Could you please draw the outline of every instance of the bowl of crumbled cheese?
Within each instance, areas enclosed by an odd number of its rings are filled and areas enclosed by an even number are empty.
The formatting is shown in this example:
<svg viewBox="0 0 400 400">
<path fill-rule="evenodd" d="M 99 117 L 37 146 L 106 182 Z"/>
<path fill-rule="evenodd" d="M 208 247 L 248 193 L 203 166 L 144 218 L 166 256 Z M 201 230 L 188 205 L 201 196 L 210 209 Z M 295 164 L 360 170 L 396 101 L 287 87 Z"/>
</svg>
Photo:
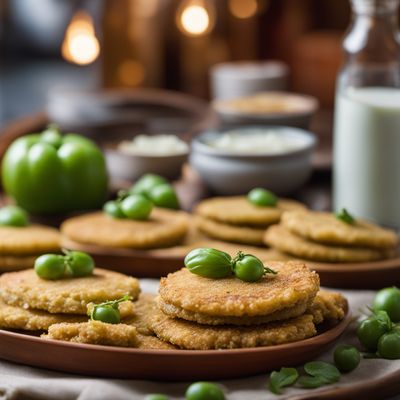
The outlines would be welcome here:
<svg viewBox="0 0 400 400">
<path fill-rule="evenodd" d="M 303 185 L 310 176 L 312 169 L 312 157 L 317 141 L 313 133 L 298 128 L 278 126 L 249 126 L 219 131 L 207 131 L 196 137 L 192 143 L 192 151 L 190 157 L 190 164 L 200 175 L 207 185 L 215 194 L 226 195 L 244 194 L 256 187 L 262 187 L 272 191 L 279 195 L 290 194 Z"/>
<path fill-rule="evenodd" d="M 115 146 L 107 148 L 105 150 L 107 166 L 111 178 L 121 180 L 134 181 L 144 174 L 148 173 L 152 173 L 160 175 L 170 180 L 178 178 L 181 174 L 183 164 L 187 161 L 189 150 L 189 145 L 177 136 L 173 135 L 140 135 L 136 136 L 131 140 L 126 140 L 122 141 Z"/>
</svg>

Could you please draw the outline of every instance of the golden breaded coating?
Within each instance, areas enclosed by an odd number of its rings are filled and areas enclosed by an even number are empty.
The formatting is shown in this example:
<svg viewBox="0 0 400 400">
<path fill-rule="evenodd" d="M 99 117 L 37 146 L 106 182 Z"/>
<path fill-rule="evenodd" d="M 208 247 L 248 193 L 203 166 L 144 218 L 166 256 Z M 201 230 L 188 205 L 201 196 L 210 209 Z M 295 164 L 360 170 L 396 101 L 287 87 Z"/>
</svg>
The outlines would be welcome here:
<svg viewBox="0 0 400 400">
<path fill-rule="evenodd" d="M 47 335 L 42 335 L 41 338 L 66 341 L 78 343 L 105 345 L 125 347 L 136 347 L 138 343 L 137 331 L 135 327 L 124 324 L 110 324 L 99 321 L 91 321 L 80 323 L 65 323 L 55 324 L 50 326 Z"/>
<path fill-rule="evenodd" d="M 298 311 L 301 315 L 312 302 L 319 288 L 319 278 L 317 274 L 309 269 L 304 263 L 292 261 L 288 262 L 271 262 L 264 264 L 279 273 L 275 275 L 270 275 L 265 276 L 257 282 L 245 282 L 233 276 L 221 279 L 210 279 L 193 274 L 186 267 L 161 279 L 159 293 L 163 302 L 193 313 L 203 314 L 214 317 L 247 317 L 264 316 L 302 304 L 304 308 Z"/>
<path fill-rule="evenodd" d="M 244 348 L 277 345 L 302 340 L 314 336 L 316 331 L 312 315 L 303 315 L 289 320 L 261 325 L 244 327 L 234 326 L 214 326 L 202 325 L 180 319 L 171 318 L 159 311 L 151 321 L 151 328 L 160 339 L 184 349 L 202 350 L 215 349 L 223 349 Z"/>
<path fill-rule="evenodd" d="M 279 310 L 267 315 L 259 316 L 225 316 L 219 317 L 215 316 L 211 316 L 197 312 L 191 312 L 164 302 L 160 297 L 158 303 L 160 310 L 170 317 L 179 318 L 190 321 L 196 322 L 200 324 L 211 325 L 236 325 L 243 326 L 264 324 L 270 322 L 292 318 L 302 314 L 306 309 L 309 304 L 307 301 L 301 301 L 287 308 Z"/>
<path fill-rule="evenodd" d="M 384 229 L 376 225 L 359 219 L 353 224 L 348 224 L 336 218 L 334 214 L 325 212 L 305 211 L 292 211 L 285 213 L 282 217 L 282 225 L 292 232 L 305 238 L 318 242 L 335 245 L 360 247 L 387 248 L 394 248 L 398 243 L 398 235 L 393 231 L 388 229 Z"/>
<path fill-rule="evenodd" d="M 35 255 L 16 256 L 14 255 L 0 255 L 0 273 L 5 272 L 17 271 L 24 269 L 32 268 L 36 259 L 39 256 Z"/>
<path fill-rule="evenodd" d="M 171 344 L 161 340 L 157 337 L 155 336 L 150 336 L 146 335 L 138 334 L 138 342 L 136 346 L 134 346 L 140 349 L 157 350 L 175 350 L 178 348 L 177 347 Z"/>
<path fill-rule="evenodd" d="M 51 325 L 66 322 L 82 322 L 87 321 L 88 317 L 81 315 L 55 314 L 51 314 L 45 311 L 27 309 L 20 307 L 7 305 L 2 301 L 0 299 L 0 328 L 5 329 L 17 329 L 33 331 L 40 330 L 47 330 Z"/>
<path fill-rule="evenodd" d="M 341 294 L 337 292 L 333 292 L 322 290 L 320 290 L 317 294 L 311 306 L 307 309 L 306 313 L 313 315 L 315 325 L 327 321 L 338 321 L 342 320 L 345 316 L 348 309 L 348 303 L 345 297 Z"/>
<path fill-rule="evenodd" d="M 0 254 L 5 255 L 14 255 L 18 256 L 39 254 L 47 252 L 56 252 L 60 250 L 60 235 L 57 229 L 40 225 L 29 225 L 25 227 L 0 226 Z"/>
<path fill-rule="evenodd" d="M 357 262 L 381 260 L 389 257 L 391 253 L 387 251 L 375 249 L 332 246 L 325 245 L 309 241 L 293 233 L 286 228 L 280 225 L 273 225 L 265 231 L 264 242 L 270 246 L 298 258 L 324 262 Z"/>
<path fill-rule="evenodd" d="M 189 223 L 188 215 L 181 211 L 177 211 L 158 208 L 153 210 L 149 219 L 142 221 L 130 219 L 116 219 L 109 216 L 102 212 L 97 212 L 83 215 L 66 220 L 61 226 L 61 233 L 71 240 L 81 243 L 115 247 L 145 249 L 176 245 L 182 240 L 187 232 Z"/>
<path fill-rule="evenodd" d="M 264 228 L 260 228 L 240 226 L 230 225 L 199 216 L 194 219 L 195 226 L 202 232 L 210 237 L 220 240 L 238 243 L 242 243 L 252 245 L 263 245 L 263 237 L 265 230 Z"/>
<path fill-rule="evenodd" d="M 155 301 L 155 296 L 151 294 L 147 294 L 142 293 L 139 298 L 135 303 L 135 308 L 134 315 L 124 320 L 124 323 L 135 326 L 140 334 L 145 335 L 152 335 L 152 333 L 149 329 L 149 320 L 157 309 L 157 304 Z"/>
<path fill-rule="evenodd" d="M 51 313 L 86 314 L 87 310 L 87 305 L 92 302 L 99 303 L 106 301 L 118 299 L 126 295 L 130 295 L 134 301 L 138 296 L 140 291 L 138 280 L 119 273 L 98 268 L 96 268 L 93 275 L 85 277 L 75 278 L 69 278 L 52 281 L 41 279 L 37 275 L 33 269 L 23 271 L 7 273 L 0 276 L 0 296 L 7 304 L 36 309 L 46 310 Z"/>
<path fill-rule="evenodd" d="M 216 197 L 204 200 L 199 203 L 195 209 L 195 213 L 205 218 L 221 222 L 226 224 L 265 227 L 271 224 L 278 222 L 283 212 L 289 210 L 299 210 L 307 208 L 302 204 L 295 201 L 284 199 L 279 200 L 276 207 L 263 207 L 254 205 L 248 201 L 247 196 L 232 196 L 230 197 Z"/>
</svg>

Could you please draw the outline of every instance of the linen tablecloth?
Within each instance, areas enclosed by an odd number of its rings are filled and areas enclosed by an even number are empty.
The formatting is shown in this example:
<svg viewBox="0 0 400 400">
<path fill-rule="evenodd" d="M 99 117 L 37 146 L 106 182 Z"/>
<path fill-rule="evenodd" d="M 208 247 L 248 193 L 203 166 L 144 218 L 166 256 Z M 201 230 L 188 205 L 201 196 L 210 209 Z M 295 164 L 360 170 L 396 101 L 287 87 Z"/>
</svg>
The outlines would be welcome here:
<svg viewBox="0 0 400 400">
<path fill-rule="evenodd" d="M 184 399 L 184 393 L 189 383 L 164 383 L 144 381 L 108 379 L 94 378 L 54 372 L 11 363 L 0 360 L 0 400 L 124 400 L 143 399 L 146 394 L 153 393 L 163 393 L 169 395 L 171 399 Z M 371 383 L 397 372 L 400 376 L 400 360 L 393 361 L 378 359 L 363 359 L 356 370 L 348 374 L 342 375 L 339 383 L 312 390 L 308 389 L 292 388 L 286 389 L 283 395 L 277 396 L 268 391 L 267 386 L 268 373 L 250 378 L 223 381 L 219 382 L 225 391 L 228 400 L 258 400 L 281 399 L 306 399 L 326 390 L 334 390 L 339 387 L 345 387 Z M 374 295 L 374 291 L 358 291 L 342 290 L 343 294 L 348 298 L 353 315 L 357 315 L 360 309 L 367 304 L 371 304 Z M 354 332 L 357 323 L 353 323 L 338 342 L 342 343 L 358 345 Z M 156 292 L 158 281 L 144 278 L 141 282 L 143 292 Z M 332 350 L 320 356 L 320 360 L 332 362 Z M 364 399 L 377 398 L 366 395 Z M 392 399 L 400 397 L 392 393 Z M 400 396 L 400 378 L 398 388 Z"/>
</svg>

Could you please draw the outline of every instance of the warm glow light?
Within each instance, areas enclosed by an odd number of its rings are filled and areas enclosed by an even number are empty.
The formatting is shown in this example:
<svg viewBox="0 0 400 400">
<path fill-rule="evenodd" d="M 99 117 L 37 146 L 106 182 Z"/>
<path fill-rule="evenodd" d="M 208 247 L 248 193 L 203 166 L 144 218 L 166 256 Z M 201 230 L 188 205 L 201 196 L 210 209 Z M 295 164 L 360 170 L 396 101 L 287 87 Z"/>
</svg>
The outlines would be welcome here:
<svg viewBox="0 0 400 400">
<path fill-rule="evenodd" d="M 200 36 L 205 34 L 209 32 L 212 28 L 214 23 L 212 14 L 213 10 L 209 7 L 206 6 L 206 2 L 203 0 L 185 0 L 182 4 L 178 11 L 177 16 L 177 22 L 178 26 L 182 32 L 189 36 Z"/>
<path fill-rule="evenodd" d="M 121 82 L 126 86 L 137 86 L 143 82 L 145 77 L 145 70 L 142 64 L 135 60 L 127 60 L 122 62 L 118 68 L 118 75 Z"/>
<path fill-rule="evenodd" d="M 83 11 L 78 11 L 73 17 L 66 31 L 61 50 L 63 58 L 70 62 L 81 65 L 86 65 L 95 61 L 99 55 L 100 51 L 100 45 L 95 33 L 93 21 L 89 14 Z"/>
<path fill-rule="evenodd" d="M 244 19 L 253 17 L 257 13 L 258 9 L 258 4 L 257 0 L 229 0 L 229 9 L 233 16 L 237 18 Z"/>
</svg>

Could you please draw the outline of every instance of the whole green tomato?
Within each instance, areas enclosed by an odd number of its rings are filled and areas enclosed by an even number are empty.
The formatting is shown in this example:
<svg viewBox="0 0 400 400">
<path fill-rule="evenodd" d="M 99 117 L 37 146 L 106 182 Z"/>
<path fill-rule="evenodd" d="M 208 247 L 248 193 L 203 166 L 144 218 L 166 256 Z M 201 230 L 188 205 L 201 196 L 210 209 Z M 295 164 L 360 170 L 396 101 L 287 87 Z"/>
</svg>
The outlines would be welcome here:
<svg viewBox="0 0 400 400">
<path fill-rule="evenodd" d="M 353 346 L 344 345 L 340 345 L 335 348 L 334 354 L 334 360 L 336 367 L 342 372 L 349 372 L 355 369 L 359 364 L 361 359 L 360 352 Z"/>
<path fill-rule="evenodd" d="M 378 318 L 374 315 L 362 321 L 359 326 L 357 330 L 357 336 L 361 343 L 367 350 L 372 351 L 376 351 L 378 346 L 379 339 L 386 333 L 391 329 L 391 323 L 389 318 L 386 312 L 381 311 Z"/>
<path fill-rule="evenodd" d="M 396 332 L 390 332 L 385 334 L 379 339 L 378 348 L 378 352 L 380 356 L 386 359 L 400 359 L 400 334 Z"/>
<path fill-rule="evenodd" d="M 114 307 L 109 305 L 98 305 L 100 306 L 95 306 L 95 307 L 91 315 L 92 319 L 106 323 L 113 324 L 119 324 L 120 322 L 120 313 L 118 307 Z"/>
<path fill-rule="evenodd" d="M 132 194 L 141 194 L 147 196 L 149 196 L 150 191 L 155 187 L 162 184 L 166 184 L 168 183 L 166 179 L 158 175 L 154 174 L 145 174 L 129 189 L 129 193 Z"/>
<path fill-rule="evenodd" d="M 225 396 L 222 390 L 218 385 L 208 382 L 197 382 L 190 385 L 186 391 L 185 396 L 185 400 L 224 400 Z"/>
<path fill-rule="evenodd" d="M 389 288 L 385 288 L 379 291 L 376 296 L 373 305 L 373 309 L 377 311 L 379 310 L 383 310 L 387 312 L 392 322 L 400 322 L 400 289 L 396 287 L 391 287 Z"/>
<path fill-rule="evenodd" d="M 138 220 L 143 220 L 147 219 L 150 215 L 153 208 L 152 202 L 146 197 L 142 195 L 136 194 L 138 195 L 130 195 L 120 202 L 120 206 L 123 213 L 127 218 Z"/>
<path fill-rule="evenodd" d="M 16 139 L 7 150 L 3 159 L 2 168 L 2 181 L 6 193 L 13 197 L 17 204 L 31 213 L 48 214 L 60 213 L 78 210 L 97 208 L 103 204 L 107 193 L 107 174 L 104 156 L 94 142 L 82 136 L 75 134 L 67 134 L 63 136 L 54 127 L 39 134 L 32 134 Z"/>
<path fill-rule="evenodd" d="M 161 184 L 154 187 L 149 191 L 148 195 L 150 199 L 154 204 L 155 206 L 164 208 L 175 209 L 180 209 L 178 198 L 174 189 L 170 184 Z"/>
<path fill-rule="evenodd" d="M 265 189 L 261 188 L 253 188 L 248 194 L 248 200 L 253 204 L 257 206 L 266 207 L 274 207 L 277 205 L 278 199 L 276 195 L 269 191 Z"/>
<path fill-rule="evenodd" d="M 239 258 L 234 264 L 234 272 L 236 276 L 240 279 L 244 281 L 250 282 L 254 282 L 260 280 L 264 274 L 264 266 L 261 260 L 254 256 L 250 255 L 242 255 L 244 256 Z"/>
<path fill-rule="evenodd" d="M 232 274 L 231 263 L 232 260 L 230 255 L 222 251 L 211 248 L 197 248 L 188 253 L 184 260 L 184 265 L 193 273 L 204 277 L 217 279 L 226 277 Z"/>
</svg>

